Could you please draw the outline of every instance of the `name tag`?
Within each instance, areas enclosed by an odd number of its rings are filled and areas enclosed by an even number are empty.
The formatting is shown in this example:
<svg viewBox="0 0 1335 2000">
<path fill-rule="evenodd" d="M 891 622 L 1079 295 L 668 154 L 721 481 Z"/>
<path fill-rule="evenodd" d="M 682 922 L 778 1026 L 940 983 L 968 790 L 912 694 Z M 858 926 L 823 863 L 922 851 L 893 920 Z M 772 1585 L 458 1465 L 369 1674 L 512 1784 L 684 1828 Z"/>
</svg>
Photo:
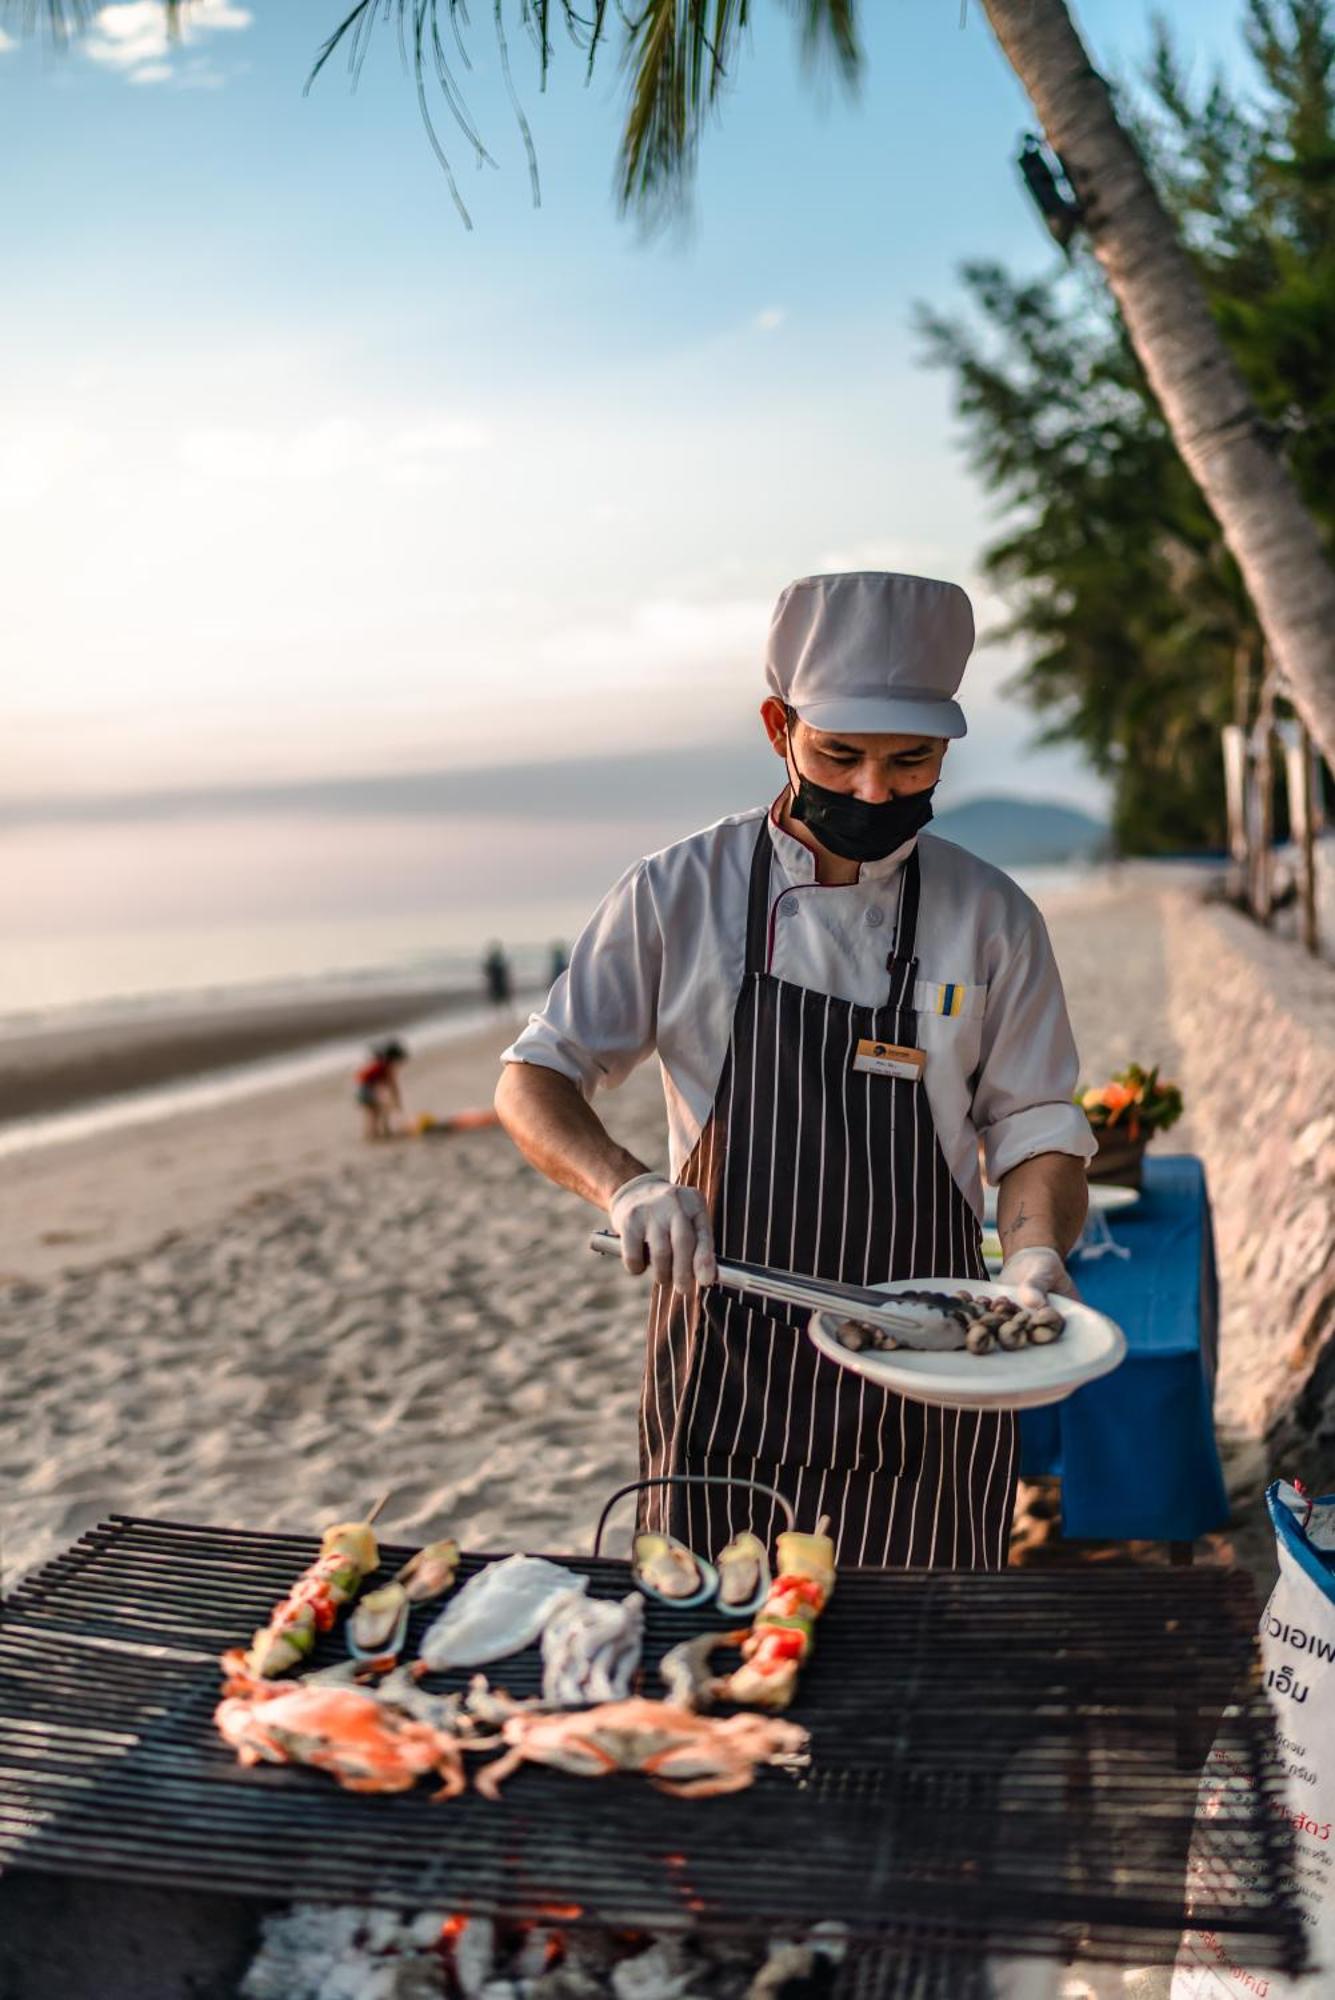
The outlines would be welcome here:
<svg viewBox="0 0 1335 2000">
<path fill-rule="evenodd" d="M 921 1049 L 877 1042 L 865 1039 L 858 1041 L 853 1066 L 855 1070 L 905 1080 L 916 1083 L 921 1079 L 925 1064 L 925 1052 Z"/>
</svg>

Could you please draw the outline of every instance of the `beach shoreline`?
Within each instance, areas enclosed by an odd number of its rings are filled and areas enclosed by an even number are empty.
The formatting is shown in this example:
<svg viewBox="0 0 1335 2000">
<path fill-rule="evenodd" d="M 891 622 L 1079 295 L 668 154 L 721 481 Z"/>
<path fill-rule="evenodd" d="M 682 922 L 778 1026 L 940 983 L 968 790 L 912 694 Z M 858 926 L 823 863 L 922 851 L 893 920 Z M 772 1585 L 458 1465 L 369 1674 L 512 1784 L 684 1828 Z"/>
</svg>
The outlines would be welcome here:
<svg viewBox="0 0 1335 2000">
<path fill-rule="evenodd" d="M 0 1036 L 0 1138 L 16 1124 L 282 1056 L 309 1052 L 331 1043 L 376 1036 L 481 1010 L 481 991 L 424 988 L 420 982 L 414 986 L 381 986 L 358 992 L 311 993 L 304 996 L 202 1003 L 126 1017 L 111 1015 L 70 1025 L 55 1025 Z"/>
</svg>

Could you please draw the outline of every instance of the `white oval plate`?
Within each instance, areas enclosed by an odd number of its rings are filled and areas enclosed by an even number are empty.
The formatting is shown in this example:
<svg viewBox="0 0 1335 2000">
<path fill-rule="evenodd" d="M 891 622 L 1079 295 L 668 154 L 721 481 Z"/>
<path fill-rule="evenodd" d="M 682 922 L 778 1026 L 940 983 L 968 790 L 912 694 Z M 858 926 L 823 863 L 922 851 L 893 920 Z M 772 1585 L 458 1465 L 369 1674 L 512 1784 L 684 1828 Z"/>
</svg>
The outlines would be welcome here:
<svg viewBox="0 0 1335 2000">
<path fill-rule="evenodd" d="M 813 1313 L 808 1324 L 809 1337 L 824 1356 L 886 1389 L 925 1403 L 961 1409 L 1026 1408 L 1054 1403 L 1117 1367 L 1127 1351 L 1125 1337 L 1116 1323 L 1082 1303 L 1053 1295 L 1049 1302 L 1063 1314 L 1062 1337 L 1046 1345 L 976 1356 L 962 1350 L 933 1353 L 904 1349 L 854 1352 L 840 1345 L 834 1331 L 846 1315 L 827 1311 Z M 966 1291 L 993 1297 L 1018 1298 L 1016 1288 L 996 1281 L 926 1276 L 875 1287 L 889 1296 L 904 1290 Z"/>
<path fill-rule="evenodd" d="M 1112 1213 L 1135 1206 L 1141 1199 L 1141 1189 L 1102 1182 L 1089 1182 L 1088 1187 L 1090 1211 Z M 985 1185 L 983 1191 L 983 1223 L 985 1227 L 995 1227 L 997 1218 L 998 1190 L 995 1186 Z"/>
</svg>

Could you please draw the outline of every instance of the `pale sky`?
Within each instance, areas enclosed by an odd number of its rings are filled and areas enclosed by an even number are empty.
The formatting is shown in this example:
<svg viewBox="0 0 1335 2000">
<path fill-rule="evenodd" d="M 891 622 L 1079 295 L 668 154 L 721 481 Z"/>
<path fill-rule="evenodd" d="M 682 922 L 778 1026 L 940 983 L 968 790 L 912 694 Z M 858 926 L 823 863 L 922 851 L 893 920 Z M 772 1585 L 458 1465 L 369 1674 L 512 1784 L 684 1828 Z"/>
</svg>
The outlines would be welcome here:
<svg viewBox="0 0 1335 2000">
<path fill-rule="evenodd" d="M 975 579 L 992 512 L 965 467 L 948 377 L 921 367 L 909 323 L 913 301 L 959 307 L 958 263 L 986 255 L 1028 272 L 1054 261 L 1012 164 L 1031 115 L 981 16 L 951 0 L 866 5 L 868 66 L 860 103 L 802 80 L 788 10 L 759 4 L 750 55 L 705 146 L 693 230 L 644 242 L 610 198 L 621 94 L 614 60 L 587 91 L 564 44 L 545 98 L 520 33 L 511 37 L 517 87 L 535 132 L 544 204 L 532 209 L 520 140 L 499 82 L 488 7 L 476 7 L 468 99 L 501 168 L 476 170 L 443 109 L 438 116 L 476 227 L 461 227 L 383 28 L 354 97 L 336 66 L 302 99 L 309 58 L 341 7 L 196 0 L 182 45 L 169 44 L 157 0 L 125 0 L 98 10 L 91 37 L 65 55 L 0 36 L 0 252 L 7 287 L 0 406 L 0 792 L 10 798 L 448 766 L 745 738 L 759 697 L 768 612 L 786 580 L 815 569 L 873 565 L 953 577 L 972 590 L 980 630 L 1002 615 Z M 1016 790 L 1098 804 L 1072 754 L 1028 751 L 1036 721 L 996 691 L 1015 656 L 983 649 L 964 684 L 972 732 L 953 762 L 959 790 Z M 1145 48 L 1149 10 L 1137 0 L 1085 0 L 1078 20 L 1104 73 L 1132 73 Z M 1176 0 L 1172 16 L 1197 78 L 1237 55 L 1233 0 Z"/>
</svg>

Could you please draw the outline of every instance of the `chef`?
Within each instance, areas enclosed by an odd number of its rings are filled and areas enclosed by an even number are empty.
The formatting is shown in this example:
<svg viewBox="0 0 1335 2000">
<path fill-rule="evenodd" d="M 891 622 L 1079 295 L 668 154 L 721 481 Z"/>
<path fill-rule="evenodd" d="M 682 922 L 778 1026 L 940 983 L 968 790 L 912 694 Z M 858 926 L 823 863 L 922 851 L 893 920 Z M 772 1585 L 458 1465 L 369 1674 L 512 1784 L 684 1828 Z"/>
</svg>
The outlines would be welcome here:
<svg viewBox="0 0 1335 2000">
<path fill-rule="evenodd" d="M 773 1500 L 730 1481 L 755 1481 L 788 1497 L 803 1528 L 828 1514 L 841 1564 L 997 1568 L 1006 1565 L 1016 1480 L 1017 1420 L 1012 1410 L 948 1410 L 902 1398 L 823 1358 L 805 1334 L 806 1311 L 717 1284 L 718 1256 L 861 1284 L 929 1276 L 983 1279 L 979 1146 L 998 1195 L 1004 1278 L 1034 1302 L 1073 1290 L 1063 1260 L 1084 1224 L 1092 1133 L 1073 1097 L 1078 1062 L 1058 972 L 1039 911 L 1001 870 L 925 830 L 948 744 L 967 730 L 956 696 L 975 637 L 970 599 L 955 583 L 906 574 L 861 572 L 802 577 L 781 592 L 769 629 L 763 723 L 786 780 L 774 804 L 736 813 L 634 864 L 611 889 L 574 946 L 568 970 L 506 1054 L 495 1103 L 504 1126 L 532 1165 L 604 1210 L 631 1273 L 653 1272 L 640 1426 L 641 1478 L 707 1474 L 708 1482 L 650 1488 L 641 1500 L 641 1523 L 670 1530 L 705 1556 L 748 1525 L 768 1538 L 776 1525 Z M 671 1172 L 659 1171 L 612 1140 L 590 1102 L 655 1053 L 663 1066 Z"/>
</svg>

